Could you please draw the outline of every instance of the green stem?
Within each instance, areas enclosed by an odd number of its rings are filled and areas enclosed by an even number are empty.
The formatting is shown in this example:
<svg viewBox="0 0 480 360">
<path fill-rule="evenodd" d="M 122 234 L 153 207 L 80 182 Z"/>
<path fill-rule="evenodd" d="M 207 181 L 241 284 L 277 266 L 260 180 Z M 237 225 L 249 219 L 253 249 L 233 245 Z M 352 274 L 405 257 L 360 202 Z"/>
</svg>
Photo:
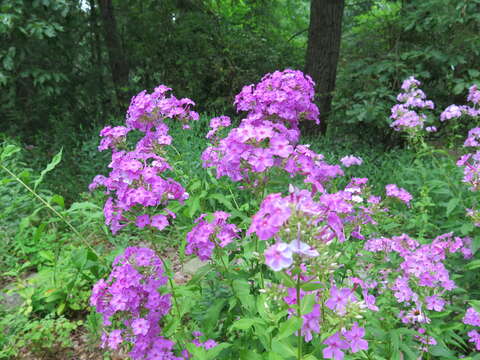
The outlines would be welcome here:
<svg viewBox="0 0 480 360">
<path fill-rule="evenodd" d="M 61 214 L 55 209 L 46 201 L 32 189 L 17 176 L 7 168 L 1 164 L 0 166 L 4 170 L 19 183 L 23 186 L 32 194 L 43 204 L 50 210 L 66 224 L 78 237 L 84 244 L 88 248 L 92 251 L 102 263 L 106 263 L 104 261 L 91 245 L 89 244 L 76 228 Z"/>
<path fill-rule="evenodd" d="M 164 268 L 167 273 L 168 280 L 174 304 L 180 324 L 180 328 L 182 333 L 182 337 L 185 338 L 184 329 L 181 325 L 182 316 L 180 310 L 177 299 L 174 282 L 172 279 L 173 275 L 173 273 L 164 260 L 162 256 L 160 258 L 163 264 Z"/>
<path fill-rule="evenodd" d="M 300 323 L 301 323 L 302 319 L 301 309 L 300 288 L 301 283 L 300 278 L 301 280 L 300 273 L 298 274 L 297 275 L 296 292 L 297 304 L 297 316 Z M 298 349 L 297 360 L 301 360 L 302 358 L 302 343 L 303 343 L 302 339 L 301 330 L 299 330 L 298 333 L 297 339 L 298 343 L 297 348 Z"/>
</svg>

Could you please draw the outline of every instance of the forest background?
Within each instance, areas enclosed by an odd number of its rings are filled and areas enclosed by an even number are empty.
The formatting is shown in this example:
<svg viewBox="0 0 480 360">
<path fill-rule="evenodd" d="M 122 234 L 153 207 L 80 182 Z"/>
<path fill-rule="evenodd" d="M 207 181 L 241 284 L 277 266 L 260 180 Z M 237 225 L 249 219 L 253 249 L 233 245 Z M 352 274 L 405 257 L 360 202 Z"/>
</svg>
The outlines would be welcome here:
<svg viewBox="0 0 480 360">
<path fill-rule="evenodd" d="M 13 286 L 23 300 L 14 315 L 0 303 L 0 359 L 24 355 L 24 348 L 52 357 L 59 348 L 69 348 L 79 320 L 94 335 L 97 318 L 89 311 L 88 300 L 93 283 L 109 272 L 109 266 L 92 263 L 88 276 L 78 275 L 91 254 L 82 244 L 82 238 L 106 256 L 107 263 L 138 234 L 135 230 L 114 238 L 103 223 L 101 195 L 86 193 L 94 175 L 105 173 L 110 157 L 97 151 L 99 131 L 107 125 L 123 125 L 131 96 L 162 83 L 172 88 L 177 97 L 194 99 L 201 120 L 192 126 L 192 134 L 181 138 L 178 149 L 182 155 L 177 164 L 194 195 L 180 211 L 178 233 L 183 235 L 203 209 L 227 204 L 230 199 L 212 197 L 226 182 L 209 184 L 198 160 L 205 146 L 209 118 L 223 114 L 231 116 L 235 126 L 241 120 L 231 104 L 244 85 L 258 82 L 265 73 L 288 68 L 303 70 L 315 79 L 322 127 L 307 126 L 301 130 L 304 141 L 333 161 L 350 154 L 360 155 L 365 163 L 357 175 L 369 177 L 377 190 L 392 182 L 405 187 L 415 196 L 414 215 L 397 227 L 399 231 L 413 231 L 424 236 L 450 231 L 474 237 L 474 251 L 480 247 L 478 231 L 465 217 L 465 204 L 478 202 L 461 180 L 462 173 L 447 156 L 424 158 L 409 147 L 403 136 L 390 127 L 390 113 L 403 80 L 413 75 L 422 82 L 422 88 L 435 103 L 435 116 L 451 104 L 464 105 L 467 91 L 474 84 L 480 84 L 480 0 L 141 0 L 4 0 L 0 2 L 0 143 L 3 150 L 13 144 L 19 151 L 1 162 L 38 195 L 32 195 L 8 173 L 0 171 L 0 238 L 5 250 L 0 256 L 1 286 Z M 426 136 L 430 146 L 449 150 L 455 156 L 473 124 L 463 117 L 454 123 L 441 122 L 437 132 Z M 35 274 L 36 287 L 31 287 L 30 275 Z M 473 275 L 465 284 L 478 283 Z M 79 232 L 73 234 L 65 219 Z M 479 295 L 478 285 L 469 292 Z"/>
</svg>

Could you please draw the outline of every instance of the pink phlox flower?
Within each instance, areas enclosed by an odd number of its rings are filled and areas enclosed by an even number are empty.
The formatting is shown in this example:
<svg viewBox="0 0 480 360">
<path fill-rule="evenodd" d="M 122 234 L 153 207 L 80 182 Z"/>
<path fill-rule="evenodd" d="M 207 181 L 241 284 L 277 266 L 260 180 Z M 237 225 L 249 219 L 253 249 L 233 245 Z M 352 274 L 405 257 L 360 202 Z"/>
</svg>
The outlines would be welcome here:
<svg viewBox="0 0 480 360">
<path fill-rule="evenodd" d="M 439 312 L 443 310 L 445 303 L 445 301 L 441 298 L 436 295 L 431 295 L 433 296 L 428 296 L 425 298 L 426 306 L 428 310 L 433 310 Z"/>
<path fill-rule="evenodd" d="M 480 333 L 475 330 L 473 330 L 468 332 L 469 339 L 469 343 L 470 342 L 474 344 L 477 351 L 480 351 Z"/>
<path fill-rule="evenodd" d="M 476 105 L 480 104 L 480 91 L 477 85 L 472 85 L 469 89 L 469 93 L 467 99 L 467 101 L 471 102 Z"/>
<path fill-rule="evenodd" d="M 394 184 L 390 184 L 386 186 L 386 195 L 390 197 L 394 197 L 397 198 L 408 205 L 412 199 L 412 195 L 404 189 L 400 188 L 396 185 Z"/>
<path fill-rule="evenodd" d="M 476 326 L 480 326 L 480 313 L 478 313 L 473 307 L 469 307 L 471 308 L 468 308 L 465 315 L 463 319 L 463 323 L 469 325 Z"/>
<path fill-rule="evenodd" d="M 340 159 L 341 163 L 346 167 L 349 167 L 355 165 L 361 165 L 363 161 L 361 158 L 353 156 L 354 155 L 348 155 L 350 156 L 346 156 Z"/>
<path fill-rule="evenodd" d="M 311 257 L 315 257 L 319 256 L 319 255 L 318 251 L 313 248 L 309 245 L 299 240 L 293 240 L 289 245 L 292 252 L 301 256 Z"/>
<path fill-rule="evenodd" d="M 303 320 L 303 324 L 301 330 L 301 334 L 306 342 L 310 342 L 313 338 L 312 333 L 320 333 L 320 318 L 321 314 L 320 309 L 320 304 L 315 304 L 311 312 L 307 314 L 302 315 Z"/>
<path fill-rule="evenodd" d="M 330 288 L 330 296 L 325 304 L 328 308 L 336 312 L 341 315 L 345 315 L 347 306 L 349 302 L 353 302 L 358 301 L 352 289 L 347 288 L 338 289 L 335 285 Z"/>
<path fill-rule="evenodd" d="M 352 326 L 350 330 L 342 332 L 346 341 L 349 345 L 352 352 L 355 353 L 359 351 L 368 349 L 368 342 L 362 338 L 365 336 L 365 329 L 358 326 L 356 321 Z"/>
<path fill-rule="evenodd" d="M 293 262 L 293 256 L 292 258 L 293 253 L 290 246 L 287 243 L 279 242 L 266 249 L 264 253 L 265 257 L 265 264 L 275 271 L 279 271 L 287 268 L 291 266 Z"/>
<path fill-rule="evenodd" d="M 345 340 L 340 337 L 340 333 L 338 332 L 328 338 L 323 342 L 327 347 L 323 351 L 323 355 L 325 359 L 344 360 L 344 352 L 341 350 L 345 350 L 349 348 L 349 344 Z"/>
</svg>

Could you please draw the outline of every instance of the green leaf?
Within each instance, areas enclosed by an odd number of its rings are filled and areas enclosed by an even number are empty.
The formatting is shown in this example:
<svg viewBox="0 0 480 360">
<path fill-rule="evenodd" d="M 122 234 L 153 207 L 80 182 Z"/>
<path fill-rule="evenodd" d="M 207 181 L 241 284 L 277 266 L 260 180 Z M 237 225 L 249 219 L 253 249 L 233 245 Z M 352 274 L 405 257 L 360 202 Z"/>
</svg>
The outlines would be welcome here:
<svg viewBox="0 0 480 360">
<path fill-rule="evenodd" d="M 308 294 L 301 298 L 300 304 L 301 306 L 301 314 L 307 314 L 311 312 L 312 312 L 314 304 L 316 299 L 315 294 Z"/>
<path fill-rule="evenodd" d="M 284 358 L 288 358 L 295 357 L 296 359 L 296 351 L 294 347 L 293 347 L 289 344 L 287 342 L 273 341 L 272 344 L 272 348 L 275 353 L 281 355 L 283 359 Z"/>
<path fill-rule="evenodd" d="M 208 350 L 207 351 L 207 359 L 215 360 L 220 353 L 231 346 L 231 344 L 227 343 L 221 343 L 216 346 L 215 347 Z"/>
<path fill-rule="evenodd" d="M 262 321 L 258 319 L 244 318 L 236 321 L 231 325 L 230 329 L 233 329 L 246 330 L 252 327 L 253 325 Z"/>
<path fill-rule="evenodd" d="M 475 260 L 470 262 L 470 263 L 466 265 L 466 268 L 469 270 L 473 270 L 479 268 L 480 268 L 480 258 L 479 260 Z"/>
<path fill-rule="evenodd" d="M 447 204 L 446 209 L 446 216 L 448 217 L 451 213 L 458 205 L 460 201 L 460 199 L 455 197 L 451 199 L 450 200 Z"/>
<path fill-rule="evenodd" d="M 62 158 L 63 149 L 61 149 L 53 158 L 52 160 L 47 166 L 41 173 L 39 177 L 34 183 L 33 189 L 36 190 L 37 186 L 42 182 L 45 175 L 49 172 L 53 170 L 60 162 Z"/>
<path fill-rule="evenodd" d="M 280 326 L 278 335 L 274 338 L 277 340 L 280 340 L 290 336 L 300 329 L 302 325 L 302 319 L 298 319 L 297 317 L 291 317 L 281 324 Z"/>
<path fill-rule="evenodd" d="M 0 157 L 0 160 L 4 161 L 5 160 L 9 157 L 16 153 L 20 151 L 20 149 L 18 146 L 12 145 L 7 145 L 3 150 Z"/>
<path fill-rule="evenodd" d="M 250 285 L 247 280 L 242 279 L 238 279 L 233 281 L 233 289 L 236 295 L 239 299 L 243 307 L 250 312 L 255 312 L 255 297 L 250 294 Z"/>
<path fill-rule="evenodd" d="M 324 288 L 325 286 L 324 284 L 317 282 L 311 282 L 307 283 L 303 283 L 301 286 L 301 289 L 305 291 L 312 291 Z"/>
</svg>

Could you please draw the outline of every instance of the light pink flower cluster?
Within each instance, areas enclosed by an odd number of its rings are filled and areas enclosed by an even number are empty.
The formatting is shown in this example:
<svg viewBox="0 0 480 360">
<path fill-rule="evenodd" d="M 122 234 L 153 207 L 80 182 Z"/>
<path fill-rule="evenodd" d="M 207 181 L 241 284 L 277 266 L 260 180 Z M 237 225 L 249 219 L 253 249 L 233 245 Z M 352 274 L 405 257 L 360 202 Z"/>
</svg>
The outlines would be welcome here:
<svg viewBox="0 0 480 360">
<path fill-rule="evenodd" d="M 353 353 L 363 350 L 368 350 L 368 342 L 364 339 L 365 333 L 365 329 L 357 325 L 359 324 L 355 322 L 349 330 L 344 329 L 327 338 L 323 343 L 328 346 L 323 350 L 323 355 L 325 359 L 344 360 L 344 351 L 349 350 Z"/>
<path fill-rule="evenodd" d="M 480 108 L 477 107 L 480 103 L 480 91 L 476 84 L 470 87 L 468 96 L 467 97 L 467 101 L 472 103 L 474 106 L 465 105 L 461 105 L 461 106 L 453 104 L 448 106 L 442 113 L 440 117 L 440 121 L 446 121 L 451 119 L 458 118 L 464 115 L 472 117 L 480 116 Z"/>
<path fill-rule="evenodd" d="M 442 311 L 446 302 L 442 297 L 446 292 L 455 289 L 455 282 L 450 279 L 448 271 L 443 262 L 446 258 L 447 253 L 454 253 L 461 251 L 465 257 L 472 256 L 468 245 L 469 241 L 458 237 L 453 237 L 453 233 L 447 233 L 436 238 L 429 244 L 421 245 L 415 240 L 404 234 L 400 236 L 389 238 L 377 238 L 368 240 L 365 245 L 365 250 L 372 252 L 385 252 L 388 261 L 394 261 L 395 257 L 392 253 L 400 256 L 401 261 L 397 270 L 398 275 L 389 285 L 397 301 L 411 308 L 406 312 L 401 311 L 400 316 L 404 323 L 428 323 L 430 320 L 424 310 Z"/>
<path fill-rule="evenodd" d="M 417 111 L 427 109 L 434 109 L 434 104 L 431 100 L 426 100 L 426 95 L 419 87 L 421 83 L 413 77 L 410 77 L 403 82 L 402 89 L 406 92 L 400 93 L 397 97 L 398 104 L 394 105 L 391 110 L 391 117 L 394 121 L 390 125 L 395 131 L 415 130 L 419 130 L 423 128 L 425 121 L 427 117 L 426 114 L 420 113 Z"/>
<path fill-rule="evenodd" d="M 480 313 L 475 310 L 475 309 L 471 307 L 469 308 L 468 308 L 465 315 L 463 319 L 464 324 L 476 327 L 480 327 Z M 469 342 L 473 343 L 475 346 L 477 351 L 480 351 L 480 333 L 475 329 L 468 332 L 469 340 Z"/>
<path fill-rule="evenodd" d="M 313 103 L 314 93 L 314 83 L 308 75 L 304 75 L 301 71 L 287 69 L 282 72 L 278 71 L 264 76 L 258 85 L 250 85 L 243 87 L 242 91 L 235 97 L 235 104 L 238 111 L 244 111 L 248 112 L 248 118 L 249 122 L 255 122 L 270 119 L 284 123 L 294 129 L 298 129 L 299 122 L 303 120 L 310 120 L 319 123 L 319 112 L 317 106 Z"/>
<path fill-rule="evenodd" d="M 395 184 L 388 184 L 390 185 L 386 185 L 386 195 L 389 197 L 394 197 L 400 200 L 406 204 L 409 205 L 409 204 L 413 197 L 412 196 L 409 192 L 402 188 L 400 188 Z"/>
<path fill-rule="evenodd" d="M 290 194 L 284 197 L 278 193 L 268 195 L 262 202 L 259 210 L 252 218 L 252 223 L 247 231 L 247 235 L 255 233 L 261 241 L 273 238 L 278 242 L 265 251 L 266 264 L 276 271 L 288 268 L 293 262 L 293 255 L 309 257 L 314 257 L 318 254 L 314 248 L 302 241 L 303 234 L 306 230 L 310 237 L 328 245 L 336 237 L 340 243 L 347 239 L 344 232 L 345 224 L 349 224 L 352 229 L 351 236 L 362 239 L 361 230 L 362 225 L 375 222 L 371 216 L 378 205 L 377 201 L 364 201 L 362 192 L 367 179 L 360 179 L 354 178 L 345 190 L 334 193 L 323 193 L 315 200 L 311 191 L 290 187 Z"/>
<path fill-rule="evenodd" d="M 90 191 L 100 186 L 105 188 L 110 196 L 106 202 L 104 208 L 106 223 L 111 229 L 114 234 L 128 224 L 132 223 L 141 228 L 149 226 L 162 230 L 168 225 L 167 216 L 174 216 L 166 207 L 170 201 L 175 200 L 182 202 L 189 197 L 184 188 L 176 181 L 165 175 L 171 168 L 165 157 L 165 147 L 171 144 L 172 138 L 168 133 L 169 129 L 164 119 L 177 119 L 186 125 L 189 120 L 198 120 L 198 114 L 189 108 L 195 103 L 188 99 L 178 99 L 171 95 L 165 95 L 170 89 L 160 84 L 151 95 L 143 91 L 133 98 L 127 113 L 126 126 L 106 127 L 99 133 L 102 138 L 99 148 L 100 151 L 107 149 L 112 149 L 112 160 L 108 167 L 112 169 L 108 177 L 97 175 L 89 187 Z M 128 133 L 134 129 L 142 131 L 145 135 L 137 142 L 135 150 L 127 151 L 126 137 Z M 165 214 L 157 214 L 152 216 L 145 212 L 146 207 L 165 208 Z"/>
<path fill-rule="evenodd" d="M 103 324 L 106 331 L 102 334 L 103 346 L 117 351 L 124 344 L 127 349 L 129 344 L 134 345 L 128 354 L 134 360 L 150 360 L 163 359 L 170 360 L 181 359 L 172 354 L 173 342 L 161 336 L 160 320 L 169 312 L 171 306 L 170 294 L 160 295 L 159 290 L 167 281 L 161 261 L 153 250 L 146 248 L 130 247 L 114 260 L 112 272 L 106 281 L 102 279 L 94 286 L 90 300 L 90 304 L 103 316 Z"/>
<path fill-rule="evenodd" d="M 202 159 L 204 167 L 215 167 L 217 177 L 227 176 L 234 181 L 245 181 L 248 186 L 256 187 L 266 180 L 266 172 L 273 168 L 282 168 L 293 176 L 299 174 L 305 177 L 305 182 L 310 183 L 317 189 L 323 189 L 322 183 L 343 174 L 339 166 L 331 166 L 323 161 L 323 156 L 317 154 L 304 145 L 297 145 L 299 137 L 299 122 L 303 120 L 312 120 L 318 122 L 318 109 L 313 102 L 314 85 L 310 78 L 299 71 L 286 70 L 266 75 L 259 84 L 244 87 L 242 91 L 236 98 L 235 102 L 238 111 L 247 111 L 247 117 L 243 119 L 238 127 L 231 130 L 225 139 L 217 139 L 214 145 L 207 148 L 202 155 Z M 217 119 L 212 119 L 211 129 L 206 137 L 212 137 L 216 132 L 219 126 Z"/>
<path fill-rule="evenodd" d="M 196 225 L 194 227 L 187 235 L 187 244 L 185 252 L 187 255 L 196 254 L 200 260 L 205 261 L 209 260 L 216 245 L 217 246 L 223 248 L 233 241 L 233 239 L 239 237 L 238 233 L 240 232 L 236 225 L 227 223 L 227 220 L 231 215 L 223 211 L 218 211 L 213 214 L 213 219 L 210 223 L 206 219 L 206 215 L 203 214 L 195 220 Z"/>
<path fill-rule="evenodd" d="M 348 155 L 350 156 L 346 156 L 340 159 L 340 161 L 345 167 L 349 167 L 355 165 L 360 165 L 364 162 L 363 161 L 361 158 L 353 156 L 354 155 Z"/>
</svg>

